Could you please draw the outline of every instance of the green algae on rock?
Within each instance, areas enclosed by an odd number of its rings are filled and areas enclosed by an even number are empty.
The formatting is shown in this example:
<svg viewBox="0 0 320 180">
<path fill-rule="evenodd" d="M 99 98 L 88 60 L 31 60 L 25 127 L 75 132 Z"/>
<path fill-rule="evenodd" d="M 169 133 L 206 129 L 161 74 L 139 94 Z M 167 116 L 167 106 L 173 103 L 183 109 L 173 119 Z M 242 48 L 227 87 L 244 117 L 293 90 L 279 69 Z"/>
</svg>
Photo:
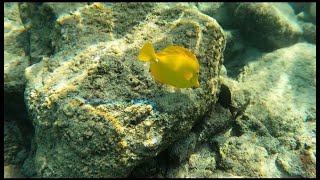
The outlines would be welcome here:
<svg viewBox="0 0 320 180">
<path fill-rule="evenodd" d="M 23 92 L 25 83 L 25 79 L 24 72 L 25 68 L 29 66 L 28 46 L 27 34 L 26 29 L 23 24 L 20 18 L 20 15 L 18 3 L 4 3 L 5 8 L 4 9 L 4 53 L 4 90 L 7 92 Z"/>
<path fill-rule="evenodd" d="M 214 172 L 216 168 L 216 156 L 215 154 L 208 145 L 209 144 L 205 144 L 203 145 L 199 145 L 198 149 L 193 150 L 191 154 L 187 158 L 187 160 L 180 163 L 176 165 L 171 165 L 168 169 L 167 175 L 168 177 L 179 178 L 196 178 L 200 177 L 205 178 L 212 177 Z"/>
<path fill-rule="evenodd" d="M 315 128 L 316 102 L 315 98 L 316 92 L 316 49 L 315 45 L 304 43 L 298 43 L 290 47 L 284 48 L 262 55 L 246 65 L 238 78 L 239 82 L 223 77 L 220 82 L 225 84 L 229 87 L 233 94 L 232 99 L 232 105 L 238 108 L 249 102 L 242 114 L 235 119 L 235 123 L 228 133 L 214 137 L 212 141 L 218 144 L 222 158 L 221 162 L 223 169 L 230 173 L 240 176 L 253 177 L 306 177 L 310 178 L 315 177 L 315 165 L 316 147 L 315 136 L 316 132 Z M 257 146 L 254 150 L 249 146 Z M 257 167 L 256 160 L 261 164 Z M 241 159 L 235 157 L 246 156 Z M 232 134 L 238 137 L 231 137 Z"/>
<path fill-rule="evenodd" d="M 299 38 L 302 34 L 302 30 L 298 24 L 296 18 L 292 9 L 288 4 L 284 3 L 240 3 L 234 11 L 234 16 L 236 19 L 235 21 L 242 32 L 245 38 L 255 46 L 265 51 L 271 51 L 280 48 L 289 46 L 294 44 L 298 42 Z"/>
<path fill-rule="evenodd" d="M 117 22 L 122 22 L 123 17 L 118 14 L 125 14 L 128 9 L 119 7 L 139 8 L 140 3 L 124 3 L 109 7 L 99 3 L 94 3 L 89 6 L 82 7 L 70 15 L 58 16 L 56 28 L 63 30 L 63 37 L 53 41 L 60 49 L 50 57 L 44 57 L 41 62 L 34 64 L 25 71 L 28 81 L 25 93 L 26 103 L 35 128 L 34 142 L 37 146 L 34 156 L 29 158 L 33 161 L 38 176 L 45 177 L 124 177 L 130 174 L 133 168 L 148 159 L 154 157 L 177 139 L 186 135 L 197 120 L 204 115 L 207 111 L 217 100 L 217 94 L 219 86 L 219 75 L 222 62 L 225 41 L 222 29 L 215 20 L 194 9 L 181 5 L 167 8 L 154 4 L 146 4 L 151 11 L 144 11 L 130 12 L 130 20 L 127 29 L 119 31 L 127 26 L 117 26 Z M 202 85 L 199 89 L 185 89 L 177 90 L 153 81 L 146 67 L 136 59 L 138 52 L 146 40 L 154 43 L 156 49 L 160 49 L 170 44 L 180 45 L 192 50 L 199 60 L 201 72 L 199 80 Z M 106 21 L 101 22 L 99 16 L 107 17 Z M 99 27 L 111 27 L 106 32 Z"/>
</svg>

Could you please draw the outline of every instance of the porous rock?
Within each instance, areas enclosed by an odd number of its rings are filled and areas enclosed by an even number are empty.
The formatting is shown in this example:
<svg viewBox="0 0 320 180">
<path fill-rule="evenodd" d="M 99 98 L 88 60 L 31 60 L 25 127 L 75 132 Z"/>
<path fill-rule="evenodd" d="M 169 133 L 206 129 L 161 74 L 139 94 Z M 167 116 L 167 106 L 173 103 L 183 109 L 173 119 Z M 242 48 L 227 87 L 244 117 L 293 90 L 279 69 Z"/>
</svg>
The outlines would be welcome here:
<svg viewBox="0 0 320 180">
<path fill-rule="evenodd" d="M 148 3 L 117 3 L 110 8 L 100 3 L 94 3 L 88 6 L 81 7 L 75 12 L 58 17 L 55 28 L 62 31 L 61 38 L 52 41 L 59 50 L 50 57 L 43 57 L 41 62 L 34 64 L 25 71 L 28 81 L 25 93 L 26 103 L 35 128 L 34 142 L 37 148 L 34 155 L 27 160 L 33 161 L 38 176 L 45 177 L 126 177 L 133 168 L 148 159 L 155 156 L 179 138 L 186 135 L 198 118 L 203 116 L 211 105 L 217 101 L 217 95 L 219 84 L 219 76 L 223 55 L 225 41 L 222 30 L 215 20 L 199 12 L 195 9 L 180 5 L 168 8 Z M 183 46 L 190 49 L 198 58 L 200 65 L 200 80 L 201 88 L 195 89 L 175 89 L 169 86 L 160 84 L 153 79 L 147 66 L 136 59 L 140 49 L 146 41 L 153 42 L 156 52 L 172 44 Z M 53 10 L 49 12 L 60 12 Z M 129 19 L 124 20 L 124 16 Z"/>
<path fill-rule="evenodd" d="M 235 121 L 231 129 L 222 135 L 216 136 L 211 140 L 213 146 L 219 148 L 219 154 L 222 158 L 220 168 L 234 175 L 248 177 L 315 177 L 316 138 L 316 116 L 316 103 L 315 99 L 316 93 L 316 46 L 308 43 L 297 43 L 295 45 L 277 50 L 271 53 L 264 54 L 247 64 L 244 68 L 236 81 L 226 78 L 222 78 L 221 83 L 226 84 L 232 93 L 232 105 L 237 109 L 234 115 Z M 256 165 L 252 164 L 253 161 Z"/>
<path fill-rule="evenodd" d="M 4 3 L 4 47 L 4 90 L 7 92 L 24 92 L 25 79 L 24 72 L 25 68 L 29 66 L 28 46 L 28 42 L 26 30 L 20 18 L 20 15 L 18 3 Z"/>
<path fill-rule="evenodd" d="M 194 177 L 200 178 L 198 177 L 207 178 L 212 177 L 214 172 L 216 168 L 216 158 L 215 154 L 206 143 L 202 145 L 200 145 L 188 156 L 187 160 L 182 162 L 177 165 L 173 165 L 168 168 L 167 173 L 167 177 L 174 178 L 196 178 Z"/>
<path fill-rule="evenodd" d="M 298 24 L 294 12 L 290 6 L 286 3 L 240 3 L 234 12 L 235 21 L 242 32 L 244 38 L 248 40 L 252 45 L 257 47 L 265 51 L 271 51 L 280 48 L 289 46 L 295 44 L 299 39 L 302 34 L 302 29 Z"/>
</svg>

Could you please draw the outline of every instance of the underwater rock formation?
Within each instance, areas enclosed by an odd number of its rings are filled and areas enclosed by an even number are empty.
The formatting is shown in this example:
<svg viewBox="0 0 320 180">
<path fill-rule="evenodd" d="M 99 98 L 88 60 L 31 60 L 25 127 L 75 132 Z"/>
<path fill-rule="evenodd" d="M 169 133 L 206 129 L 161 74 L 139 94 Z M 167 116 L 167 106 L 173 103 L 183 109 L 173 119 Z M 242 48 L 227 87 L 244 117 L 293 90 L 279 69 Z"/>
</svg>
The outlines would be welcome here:
<svg viewBox="0 0 320 180">
<path fill-rule="evenodd" d="M 303 23 L 302 28 L 303 26 L 303 36 L 305 40 L 311 43 L 316 44 L 316 26 L 314 24 L 310 23 Z"/>
<path fill-rule="evenodd" d="M 316 67 L 316 46 L 306 43 L 299 43 L 292 46 L 261 55 L 250 62 L 245 66 L 239 77 L 238 82 L 224 76 L 221 77 L 221 84 L 228 86 L 231 92 L 231 105 L 236 108 L 232 114 L 217 104 L 214 113 L 209 112 L 198 127 L 194 126 L 189 136 L 173 144 L 167 158 L 171 160 L 171 164 L 166 166 L 166 177 L 204 177 L 208 178 L 229 177 L 297 177 L 314 178 L 316 174 L 316 114 L 315 110 L 316 106 L 315 96 L 316 92 Z M 204 151 L 203 147 L 210 147 Z M 195 136 L 199 140 L 194 140 Z"/>
<path fill-rule="evenodd" d="M 235 7 L 237 7 L 238 3 L 230 2 L 197 2 L 199 3 L 195 3 L 195 6 L 203 13 L 210 16 L 217 20 L 224 30 L 225 29 L 231 29 L 235 27 L 235 25 L 233 13 Z"/>
<path fill-rule="evenodd" d="M 210 147 L 206 144 L 204 145 L 200 145 L 193 153 L 188 156 L 187 161 L 185 161 L 175 166 L 171 166 L 168 170 L 167 175 L 167 177 L 180 178 L 196 178 L 194 177 L 201 178 L 212 177 L 213 173 L 216 168 L 216 158 L 215 153 L 211 151 Z"/>
<path fill-rule="evenodd" d="M 310 3 L 310 7 L 309 12 L 312 18 L 312 21 L 315 25 L 316 21 L 316 16 L 317 18 L 316 14 L 317 10 L 316 12 L 316 3 L 314 2 L 312 3 Z"/>
<path fill-rule="evenodd" d="M 180 137 L 186 136 L 195 122 L 207 112 L 209 108 L 216 103 L 219 86 L 219 76 L 225 44 L 225 39 L 221 28 L 215 20 L 201 13 L 195 9 L 181 5 L 167 8 L 156 4 L 144 3 L 117 3 L 110 7 L 100 3 L 94 3 L 88 6 L 84 6 L 70 13 L 54 14 L 63 11 L 54 10 L 55 5 L 45 3 L 40 6 L 47 6 L 56 18 L 52 31 L 56 37 L 50 40 L 55 49 L 50 56 L 41 56 L 41 61 L 26 69 L 27 83 L 25 93 L 25 98 L 29 114 L 32 119 L 35 130 L 34 141 L 36 148 L 24 165 L 28 167 L 33 164 L 36 175 L 42 177 L 126 177 L 135 166 L 155 156 Z M 149 73 L 149 69 L 136 59 L 139 51 L 146 41 L 152 42 L 157 50 L 173 44 L 189 48 L 197 57 L 200 64 L 200 88 L 194 89 L 176 89 L 156 82 Z M 30 28 L 30 34 L 38 33 Z M 32 22 L 33 17 L 25 17 Z"/>
<path fill-rule="evenodd" d="M 252 45 L 257 47 L 265 51 L 271 51 L 279 48 L 286 47 L 292 45 L 297 42 L 299 38 L 302 34 L 302 29 L 298 24 L 293 9 L 286 3 L 240 3 L 234 11 L 235 21 L 242 32 L 245 39 L 252 43 Z"/>
<path fill-rule="evenodd" d="M 23 92 L 25 83 L 25 79 L 24 72 L 25 68 L 29 66 L 28 46 L 29 46 L 27 38 L 26 29 L 23 24 L 20 18 L 20 14 L 19 10 L 18 3 L 5 3 L 4 14 L 5 14 L 4 19 L 4 79 L 4 90 L 7 92 Z"/>
<path fill-rule="evenodd" d="M 284 48 L 262 55 L 254 60 L 244 67 L 243 71 L 238 78 L 238 82 L 228 79 L 223 78 L 221 82 L 229 87 L 233 94 L 232 99 L 232 105 L 238 108 L 245 107 L 235 119 L 235 124 L 227 137 L 228 133 L 215 137 L 213 141 L 219 144 L 222 169 L 239 176 L 252 177 L 306 177 L 310 178 L 315 177 L 315 167 L 316 147 L 315 136 L 316 132 L 315 128 L 316 118 L 316 102 L 315 98 L 316 92 L 316 46 L 306 43 L 298 43 L 290 47 Z M 253 152 L 253 149 L 245 148 L 253 145 L 257 146 L 254 151 L 261 151 L 261 153 L 247 154 Z M 240 157 L 247 158 L 248 164 L 241 163 L 241 158 L 231 158 L 234 157 Z M 255 158 L 259 158 L 259 163 L 260 169 L 254 168 L 257 166 Z M 237 141 L 238 143 L 230 143 L 230 141 Z M 268 166 L 269 170 L 263 169 Z M 233 138 L 231 134 L 238 137 Z M 249 138 L 251 143 L 247 142 Z M 242 169 L 243 166 L 247 168 Z"/>
<path fill-rule="evenodd" d="M 316 3 L 165 3 L 5 3 L 4 42 L 4 76 L 4 177 L 150 177 L 208 177 L 212 178 L 233 177 L 316 177 L 316 24 Z M 145 42 L 152 42 L 157 52 L 173 44 L 189 48 L 196 56 L 200 63 L 200 88 L 179 89 L 156 82 L 149 71 L 149 65 L 138 61 L 138 54 Z M 244 17 L 250 17 L 246 23 Z M 220 26 L 224 29 L 223 36 Z"/>
</svg>

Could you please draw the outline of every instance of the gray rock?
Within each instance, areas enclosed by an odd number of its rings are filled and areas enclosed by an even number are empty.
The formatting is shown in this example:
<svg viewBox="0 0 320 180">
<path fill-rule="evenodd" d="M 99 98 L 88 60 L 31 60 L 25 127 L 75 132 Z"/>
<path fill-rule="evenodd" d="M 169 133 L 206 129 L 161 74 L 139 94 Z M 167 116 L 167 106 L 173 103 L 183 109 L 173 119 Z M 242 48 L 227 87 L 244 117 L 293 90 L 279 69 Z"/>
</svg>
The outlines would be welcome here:
<svg viewBox="0 0 320 180">
<path fill-rule="evenodd" d="M 237 56 L 238 56 L 244 52 L 245 50 L 245 46 L 242 38 L 241 37 L 241 32 L 240 34 L 239 30 L 226 30 L 225 32 L 226 38 L 226 42 L 227 42 L 225 51 L 224 53 L 225 63 L 227 63 L 231 61 Z"/>
<path fill-rule="evenodd" d="M 226 138 L 223 141 L 219 140 L 219 157 L 221 158 L 219 164 L 219 169 L 223 169 L 226 172 L 232 173 L 234 175 L 244 177 L 280 177 L 281 173 L 277 169 L 273 162 L 274 162 L 275 156 L 269 156 L 265 148 L 256 144 L 256 135 L 247 133 L 245 135 L 238 137 L 233 136 Z M 221 136 L 226 136 L 225 134 Z"/>
<path fill-rule="evenodd" d="M 309 112 L 314 112 L 315 105 L 316 81 L 316 72 L 315 68 L 316 62 L 316 50 L 314 45 L 304 43 L 300 43 L 290 47 L 281 49 L 280 49 L 271 53 L 266 54 L 259 58 L 254 62 L 245 67 L 243 73 L 240 75 L 239 80 L 243 85 L 247 91 L 251 92 L 252 100 L 245 113 L 250 119 L 256 118 L 258 120 L 262 122 L 272 136 L 277 137 L 290 133 L 297 135 L 303 132 L 304 121 L 309 116 Z M 259 111 L 259 115 L 254 113 Z M 281 104 L 286 104 L 286 106 L 282 106 Z M 258 98 L 253 98 L 257 96 Z"/>
<path fill-rule="evenodd" d="M 27 178 L 21 174 L 19 166 L 13 165 L 4 165 L 4 178 Z"/>
<path fill-rule="evenodd" d="M 297 18 L 303 22 L 306 22 L 316 24 L 316 11 L 317 7 L 315 2 L 307 2 L 305 3 L 295 3 L 298 4 L 304 4 L 301 6 L 302 5 L 298 5 L 299 9 L 298 13 L 297 14 Z"/>
<path fill-rule="evenodd" d="M 31 123 L 27 118 L 26 108 L 25 107 L 23 94 L 26 80 L 24 73 L 25 69 L 29 66 L 29 48 L 27 31 L 20 18 L 19 3 L 6 2 L 4 5 L 4 41 L 3 45 L 4 49 L 4 107 L 3 115 L 4 119 L 3 129 L 4 141 L 4 177 L 23 177 L 20 173 L 20 167 L 26 158 L 28 153 L 32 131 Z"/>
<path fill-rule="evenodd" d="M 243 70 L 244 67 L 251 62 L 256 60 L 257 57 L 259 57 L 264 53 L 260 50 L 254 47 L 248 46 L 242 46 L 240 43 L 238 47 L 241 47 L 238 49 L 237 46 L 229 46 L 229 48 L 226 47 L 226 51 L 228 51 L 232 54 L 229 54 L 228 59 L 225 59 L 225 66 L 227 70 L 227 75 L 228 77 L 233 79 L 237 79 L 239 75 Z M 230 55 L 235 55 L 234 57 L 230 58 L 229 59 Z M 237 49 L 239 50 L 241 50 L 241 52 L 238 52 Z M 235 47 L 235 49 L 232 48 Z"/>
<path fill-rule="evenodd" d="M 170 154 L 162 154 L 154 160 L 149 160 L 150 164 L 146 164 L 137 170 L 149 168 L 151 173 L 157 172 L 155 177 L 169 177 L 173 178 L 184 177 L 203 177 L 207 178 L 236 177 L 265 177 L 270 178 L 291 177 L 303 177 L 314 178 L 316 174 L 316 153 L 315 84 L 315 66 L 316 60 L 315 56 L 316 50 L 315 46 L 307 43 L 300 43 L 290 47 L 280 49 L 271 53 L 261 54 L 255 58 L 248 56 L 251 60 L 242 71 L 238 82 L 221 75 L 221 84 L 227 85 L 231 92 L 231 103 L 235 108 L 235 113 L 231 114 L 227 109 L 223 108 L 217 104 L 214 110 L 208 112 L 204 118 L 197 122 L 189 136 L 173 145 L 175 151 L 171 153 L 171 158 L 176 157 L 176 161 L 170 162 Z M 290 80 L 287 85 L 282 77 L 285 73 Z M 168 161 L 164 163 L 153 164 L 160 159 Z M 135 176 L 137 177 L 151 177 L 145 172 L 145 176 Z M 198 138 L 194 146 L 194 135 Z"/>
<path fill-rule="evenodd" d="M 296 151 L 288 151 L 290 152 L 285 151 L 278 155 L 276 161 L 275 161 L 279 168 L 293 177 L 314 178 L 316 177 L 316 158 L 314 154 L 307 150 L 300 150 Z"/>
<path fill-rule="evenodd" d="M 158 154 L 176 140 L 187 135 L 196 120 L 204 115 L 212 104 L 216 103 L 219 84 L 219 76 L 223 55 L 225 41 L 222 30 L 215 20 L 191 8 L 181 5 L 169 8 L 160 7 L 156 4 L 132 3 L 116 4 L 110 8 L 99 3 L 94 3 L 89 6 L 79 7 L 76 12 L 59 16 L 52 31 L 60 31 L 55 39 L 50 37 L 58 50 L 50 57 L 42 57 L 41 61 L 26 69 L 26 74 L 28 82 L 25 93 L 26 103 L 35 128 L 34 142 L 37 148 L 34 157 L 30 157 L 28 161 L 33 160 L 37 176 L 44 177 L 126 177 L 134 167 Z M 201 88 L 195 89 L 177 89 L 155 82 L 144 63 L 137 61 L 137 53 L 146 41 L 152 41 L 157 51 L 171 44 L 175 44 L 189 48 L 195 53 L 200 63 L 201 74 L 200 79 Z M 62 11 L 49 10 L 49 13 Z M 54 9 L 54 6 L 46 6 Z"/>
<path fill-rule="evenodd" d="M 25 80 L 24 72 L 25 68 L 29 66 L 28 45 L 28 40 L 26 30 L 20 18 L 20 15 L 18 3 L 4 3 L 4 45 L 3 43 L 4 49 L 4 90 L 7 92 L 24 92 Z"/>
<path fill-rule="evenodd" d="M 232 104 L 238 111 L 235 116 L 235 123 L 228 131 L 223 134 L 213 137 L 210 142 L 212 147 L 218 147 L 221 158 L 221 162 L 219 168 L 233 175 L 245 177 L 315 177 L 316 124 L 315 117 L 316 102 L 314 97 L 316 96 L 316 46 L 306 43 L 299 43 L 287 48 L 283 48 L 263 55 L 246 65 L 239 77 L 238 81 L 234 81 L 223 77 L 220 83 L 228 85 L 233 95 L 232 98 Z M 213 177 L 219 177 L 219 175 L 214 174 Z"/>
<path fill-rule="evenodd" d="M 312 18 L 312 21 L 315 25 L 316 23 L 316 3 L 314 2 L 312 3 L 310 3 L 310 10 L 309 10 L 311 18 Z"/>
<path fill-rule="evenodd" d="M 194 150 L 197 142 L 196 134 L 192 132 L 186 138 L 182 139 L 175 143 L 174 144 L 170 149 L 170 157 L 174 162 L 179 163 L 185 161 Z"/>
<path fill-rule="evenodd" d="M 250 48 L 245 46 L 244 41 L 241 36 L 240 30 L 236 29 L 231 29 L 233 30 L 225 30 L 226 42 L 226 48 L 224 52 L 224 64 L 226 67 L 228 71 L 228 77 L 235 77 L 237 76 L 239 67 L 245 66 L 243 65 L 247 62 L 244 62 L 241 60 L 246 59 L 242 57 L 249 51 L 250 51 Z M 250 52 L 250 56 L 252 56 L 252 53 Z"/>
<path fill-rule="evenodd" d="M 30 157 L 25 160 L 23 166 L 21 167 L 21 171 L 23 175 L 27 177 L 32 177 L 32 178 L 36 177 L 39 178 L 42 176 L 37 175 L 37 170 L 35 168 L 35 164 L 34 153 L 32 153 Z"/>
<path fill-rule="evenodd" d="M 215 155 L 209 147 L 210 146 L 205 145 L 204 146 L 200 146 L 195 153 L 191 154 L 188 161 L 189 167 L 192 169 L 197 168 L 195 169 L 209 170 L 213 172 L 216 168 L 216 164 Z M 196 177 L 198 176 L 193 176 Z"/>
<path fill-rule="evenodd" d="M 210 149 L 210 147 L 206 144 L 198 146 L 195 150 L 188 158 L 188 160 L 183 162 L 178 165 L 174 165 L 169 168 L 168 169 L 167 173 L 167 177 L 172 178 L 196 178 L 194 177 L 200 178 L 198 177 L 206 178 L 211 177 L 216 168 L 216 157 L 215 153 Z"/>
<path fill-rule="evenodd" d="M 22 142 L 23 144 L 23 140 L 21 132 L 17 126 L 16 122 L 12 121 L 13 122 L 6 121 L 4 124 L 4 141 L 6 145 L 4 147 L 4 163 L 8 164 L 12 164 L 17 165 L 20 163 L 16 161 L 16 157 L 20 150 L 21 151 L 23 149 Z"/>
<path fill-rule="evenodd" d="M 298 14 L 304 11 L 308 10 L 308 9 L 310 5 L 310 3 L 308 2 L 288 2 L 288 3 L 293 9 L 296 15 L 297 14 Z"/>
<path fill-rule="evenodd" d="M 211 17 L 212 17 L 217 20 L 217 21 L 223 28 L 227 28 L 234 27 L 234 25 L 232 17 L 230 14 L 233 12 L 233 9 L 236 4 L 237 3 L 227 3 L 217 2 L 211 3 L 213 2 L 208 3 L 204 2 L 198 2 L 200 3 L 196 3 L 197 8 L 203 13 L 208 15 Z"/>
<path fill-rule="evenodd" d="M 310 23 L 303 23 L 303 35 L 304 39 L 311 43 L 316 44 L 316 26 L 314 24 Z"/>
<path fill-rule="evenodd" d="M 219 104 L 217 104 L 214 110 L 209 111 L 207 114 L 194 128 L 196 132 L 197 136 L 197 140 L 200 142 L 205 142 L 209 140 L 214 136 L 228 129 L 231 125 L 233 120 L 232 115 L 230 112 L 228 108 L 224 108 Z"/>
<path fill-rule="evenodd" d="M 289 46 L 297 42 L 302 33 L 301 27 L 297 24 L 297 21 L 293 11 L 290 6 L 286 3 L 240 3 L 234 12 L 235 21 L 242 32 L 242 34 L 252 45 L 257 47 L 265 51 L 271 51 L 280 48 Z"/>
<path fill-rule="evenodd" d="M 23 95 L 19 92 L 5 92 L 4 95 L 4 127 L 3 126 L 4 132 L 4 163 L 7 165 L 15 165 L 16 168 L 19 168 L 22 164 L 27 156 L 29 150 L 31 138 L 33 133 L 32 125 L 30 121 L 28 120 L 27 115 L 26 108 L 24 104 L 24 99 Z"/>
<path fill-rule="evenodd" d="M 166 177 L 168 165 L 170 160 L 167 149 L 164 151 L 163 151 L 158 155 L 154 158 L 148 160 L 135 167 L 132 171 L 128 177 L 129 178 L 161 178 Z"/>
<path fill-rule="evenodd" d="M 39 3 L 20 3 L 19 5 L 20 19 L 27 30 L 28 35 L 27 40 L 28 38 L 28 52 L 30 59 L 30 63 L 33 64 L 40 61 L 43 56 L 49 56 L 53 54 L 55 50 L 52 44 L 52 40 L 56 35 L 54 29 L 54 25 L 52 22 L 56 18 L 52 12 L 51 9 L 46 6 L 43 6 Z"/>
</svg>

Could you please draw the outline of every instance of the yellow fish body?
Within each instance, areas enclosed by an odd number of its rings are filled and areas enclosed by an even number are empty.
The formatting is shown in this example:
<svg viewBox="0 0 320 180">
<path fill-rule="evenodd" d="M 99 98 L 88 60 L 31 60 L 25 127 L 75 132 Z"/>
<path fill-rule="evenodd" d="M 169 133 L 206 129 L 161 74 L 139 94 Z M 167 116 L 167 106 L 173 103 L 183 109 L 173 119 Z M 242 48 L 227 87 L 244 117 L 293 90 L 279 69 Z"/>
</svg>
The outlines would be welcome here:
<svg viewBox="0 0 320 180">
<path fill-rule="evenodd" d="M 151 43 L 146 42 L 140 52 L 138 57 L 140 61 L 146 62 L 150 62 L 150 69 L 151 73 L 156 81 L 176 87 L 180 88 L 199 87 L 200 85 L 198 80 L 199 72 L 199 64 L 197 58 L 187 49 L 180 46 L 169 46 L 161 51 L 157 53 L 155 53 L 154 49 Z"/>
</svg>

